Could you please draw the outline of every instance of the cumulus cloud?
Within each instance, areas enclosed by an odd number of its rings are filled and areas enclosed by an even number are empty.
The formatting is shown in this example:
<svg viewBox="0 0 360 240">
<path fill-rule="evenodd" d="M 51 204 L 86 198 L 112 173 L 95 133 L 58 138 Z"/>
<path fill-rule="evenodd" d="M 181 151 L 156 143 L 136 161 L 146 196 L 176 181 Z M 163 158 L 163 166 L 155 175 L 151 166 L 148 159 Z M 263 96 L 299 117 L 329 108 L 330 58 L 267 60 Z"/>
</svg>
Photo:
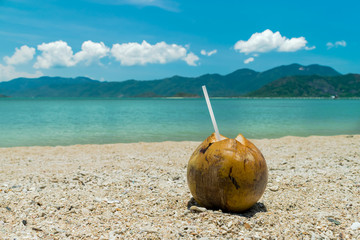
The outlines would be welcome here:
<svg viewBox="0 0 360 240">
<path fill-rule="evenodd" d="M 5 66 L 1 64 L 0 65 L 0 82 L 2 81 L 6 81 L 11 80 L 15 78 L 23 77 L 34 78 L 42 76 L 44 74 L 40 71 L 36 71 L 35 73 L 17 72 L 14 66 L 11 65 Z"/>
<path fill-rule="evenodd" d="M 35 68 L 40 68 L 47 69 L 54 66 L 60 66 L 69 67 L 74 66 L 80 62 L 85 62 L 87 65 L 106 56 L 110 50 L 103 42 L 98 43 L 90 41 L 85 41 L 82 45 L 81 50 L 74 55 L 71 47 L 65 42 L 60 40 L 55 42 L 45 43 L 38 45 L 37 49 L 43 53 L 37 57 L 37 61 L 34 65 Z"/>
<path fill-rule="evenodd" d="M 65 42 L 60 40 L 61 41 L 57 41 L 48 43 L 44 43 L 40 45 L 37 46 L 37 49 L 42 52 L 41 56 L 37 56 L 37 61 L 34 65 L 35 68 L 42 68 L 47 69 L 54 66 L 64 66 L 68 67 L 70 66 L 74 66 L 76 63 L 73 58 L 73 52 L 71 47 Z"/>
<path fill-rule="evenodd" d="M 208 52 L 205 50 L 201 50 L 201 54 L 205 56 L 210 56 L 217 53 L 217 49 L 215 49 L 213 50 Z"/>
<path fill-rule="evenodd" d="M 196 62 L 199 58 L 195 54 L 191 53 L 187 54 L 187 50 L 183 46 L 175 44 L 168 44 L 164 42 L 160 42 L 153 45 L 150 44 L 145 41 L 144 40 L 141 44 L 134 42 L 119 44 L 114 44 L 111 50 L 112 56 L 123 65 L 127 66 L 138 65 L 145 65 L 149 63 L 158 63 L 163 64 L 174 61 L 179 60 L 183 60 L 190 65 L 196 65 Z"/>
<path fill-rule="evenodd" d="M 192 66 L 196 66 L 200 58 L 192 52 L 188 51 L 189 47 L 175 44 L 168 44 L 165 42 L 159 42 L 153 45 L 152 45 L 145 41 L 141 43 L 132 42 L 128 43 L 117 43 L 113 45 L 111 49 L 102 42 L 93 42 L 89 40 L 84 42 L 81 47 L 81 50 L 74 54 L 71 46 L 69 46 L 67 42 L 59 40 L 57 41 L 46 43 L 42 43 L 36 47 L 40 54 L 39 54 L 33 67 L 37 69 L 48 69 L 54 67 L 73 67 L 80 63 L 84 63 L 88 65 L 94 62 L 98 62 L 100 65 L 100 59 L 110 56 L 114 57 L 118 61 L 124 66 L 143 65 L 155 63 L 159 64 L 163 64 L 175 61 L 181 60 Z M 11 57 L 5 57 L 4 60 L 9 64 L 17 64 L 31 60 L 34 56 L 35 52 L 35 48 L 31 48 L 25 45 L 16 50 L 15 54 Z M 205 53 L 209 56 L 217 52 L 215 50 Z"/>
<path fill-rule="evenodd" d="M 334 43 L 330 42 L 329 42 L 325 45 L 329 48 L 328 49 L 334 48 L 332 47 L 337 47 L 341 46 L 342 47 L 346 47 L 347 43 L 343 40 L 339 41 L 338 41 Z"/>
<path fill-rule="evenodd" d="M 197 66 L 197 63 L 196 63 L 199 59 L 199 57 L 193 53 L 191 51 L 189 54 L 188 53 L 184 59 L 183 59 L 188 65 L 193 66 Z"/>
<path fill-rule="evenodd" d="M 77 63 L 81 61 L 85 61 L 88 65 L 89 64 L 94 61 L 98 60 L 105 57 L 108 53 L 111 50 L 102 42 L 98 43 L 90 41 L 86 41 L 82 44 L 81 51 L 80 51 L 74 55 L 74 61 Z"/>
<path fill-rule="evenodd" d="M 4 61 L 9 65 L 13 65 L 22 64 L 27 62 L 33 59 L 35 52 L 35 48 L 31 47 L 26 46 L 28 45 L 24 45 L 19 48 L 21 49 L 16 48 L 15 51 L 15 53 L 10 57 L 6 56 L 4 57 Z"/>
<path fill-rule="evenodd" d="M 246 64 L 247 64 L 254 61 L 254 57 L 251 57 L 244 60 L 245 65 Z"/>
<path fill-rule="evenodd" d="M 246 41 L 240 40 L 234 45 L 234 49 L 242 53 L 248 54 L 251 53 L 262 53 L 271 51 L 286 52 L 294 52 L 305 48 L 307 43 L 304 37 L 292 38 L 290 39 L 281 35 L 279 31 L 274 33 L 268 29 L 260 33 L 255 33 Z"/>
</svg>

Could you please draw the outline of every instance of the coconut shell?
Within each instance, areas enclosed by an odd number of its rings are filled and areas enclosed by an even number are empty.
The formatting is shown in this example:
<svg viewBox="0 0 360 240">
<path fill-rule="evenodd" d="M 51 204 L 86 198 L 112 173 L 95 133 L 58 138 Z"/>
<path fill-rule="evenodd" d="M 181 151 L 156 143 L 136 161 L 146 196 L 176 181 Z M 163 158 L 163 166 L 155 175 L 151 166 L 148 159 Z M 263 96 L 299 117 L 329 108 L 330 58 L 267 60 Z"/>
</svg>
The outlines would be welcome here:
<svg viewBox="0 0 360 240">
<path fill-rule="evenodd" d="M 236 212 L 245 211 L 255 204 L 261 197 L 265 190 L 268 178 L 268 171 L 265 159 L 257 147 L 252 143 L 240 134 L 235 139 L 231 139 L 221 136 L 221 140 L 217 141 L 214 133 L 203 142 L 199 146 L 194 152 L 189 161 L 187 171 L 187 180 L 190 191 L 196 201 L 201 205 L 207 208 L 216 209 L 221 209 L 225 211 Z"/>
</svg>

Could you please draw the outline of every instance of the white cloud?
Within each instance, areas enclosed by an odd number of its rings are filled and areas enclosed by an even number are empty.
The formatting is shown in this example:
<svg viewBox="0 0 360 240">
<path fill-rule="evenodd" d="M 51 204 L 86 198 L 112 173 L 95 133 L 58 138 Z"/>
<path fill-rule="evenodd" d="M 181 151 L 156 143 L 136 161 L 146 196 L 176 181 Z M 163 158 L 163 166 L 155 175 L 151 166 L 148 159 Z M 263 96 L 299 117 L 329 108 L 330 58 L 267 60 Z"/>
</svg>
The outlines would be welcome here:
<svg viewBox="0 0 360 240">
<path fill-rule="evenodd" d="M 184 59 L 184 60 L 188 65 L 193 66 L 197 66 L 196 60 L 197 62 L 199 59 L 199 57 L 193 53 L 191 51 Z"/>
<path fill-rule="evenodd" d="M 182 60 L 186 61 L 190 65 L 196 65 L 195 62 L 199 59 L 195 54 L 191 53 L 187 54 L 187 50 L 183 46 L 175 44 L 168 44 L 164 42 L 160 42 L 153 45 L 150 44 L 145 41 L 144 40 L 141 44 L 134 42 L 119 44 L 114 44 L 111 50 L 112 56 L 123 65 L 127 66 L 140 65 L 145 65 L 149 63 L 158 63 L 163 64 L 174 61 L 178 60 Z"/>
<path fill-rule="evenodd" d="M 334 44 L 330 42 L 329 41 L 326 45 L 328 48 L 329 49 L 335 46 L 334 45 Z"/>
<path fill-rule="evenodd" d="M 316 48 L 315 46 L 309 47 L 307 47 L 306 45 L 305 50 L 312 50 Z"/>
<path fill-rule="evenodd" d="M 335 42 L 335 45 L 338 46 L 346 47 L 347 44 L 346 43 L 343 39 L 342 41 L 339 41 Z"/>
<path fill-rule="evenodd" d="M 81 51 L 80 51 L 74 55 L 74 61 L 77 63 L 81 61 L 85 61 L 88 64 L 96 60 L 98 60 L 106 56 L 110 50 L 103 42 L 97 43 L 93 42 L 89 40 L 90 41 L 86 41 L 82 44 Z"/>
<path fill-rule="evenodd" d="M 29 47 L 26 45 L 24 45 L 19 48 L 21 49 L 16 48 L 15 51 L 15 53 L 10 57 L 6 56 L 4 57 L 4 61 L 9 65 L 15 65 L 25 63 L 33 59 L 35 52 L 35 48 Z"/>
<path fill-rule="evenodd" d="M 329 42 L 325 45 L 329 48 L 328 49 L 334 48 L 332 47 L 337 47 L 341 46 L 342 47 L 346 47 L 347 43 L 343 40 L 339 41 L 338 41 L 334 43 Z"/>
<path fill-rule="evenodd" d="M 307 42 L 304 37 L 295 38 L 287 39 L 286 37 L 282 37 L 282 43 L 280 40 L 278 50 L 280 52 L 294 52 L 299 50 L 305 48 Z"/>
<path fill-rule="evenodd" d="M 62 66 L 69 67 L 74 66 L 80 62 L 84 62 L 87 64 L 100 59 L 106 56 L 110 50 L 103 42 L 98 43 L 90 41 L 85 41 L 82 45 L 81 50 L 74 55 L 71 47 L 65 42 L 60 40 L 55 42 L 45 43 L 38 45 L 37 49 L 43 53 L 37 57 L 37 61 L 34 65 L 35 68 L 41 68 L 46 69 L 50 68 L 54 66 Z"/>
<path fill-rule="evenodd" d="M 249 58 L 248 58 L 245 60 L 244 61 L 245 64 L 247 64 L 254 61 L 254 59 L 255 58 L 251 57 Z"/>
<path fill-rule="evenodd" d="M 99 60 L 108 56 L 112 56 L 124 66 L 143 65 L 154 63 L 163 64 L 180 60 L 184 61 L 189 65 L 196 66 L 199 59 L 199 57 L 193 53 L 188 51 L 189 47 L 185 47 L 181 45 L 173 44 L 168 44 L 165 42 L 159 42 L 153 45 L 150 44 L 145 41 L 141 43 L 132 42 L 128 43 L 114 44 L 111 49 L 102 42 L 93 42 L 89 40 L 84 42 L 83 43 L 80 51 L 74 54 L 72 49 L 67 42 L 59 40 L 57 41 L 47 43 L 43 43 L 37 46 L 38 51 L 40 52 L 33 67 L 37 69 L 48 69 L 52 67 L 73 67 L 82 62 L 88 65 L 96 61 L 100 64 Z M 22 59 L 32 59 L 35 53 L 35 49 L 24 46 L 16 50 L 15 56 L 3 58 L 9 63 L 13 63 L 13 64 L 26 61 Z M 216 52 L 216 49 L 207 53 L 208 57 Z"/>
<path fill-rule="evenodd" d="M 201 54 L 205 56 L 210 56 L 217 53 L 217 49 L 215 49 L 213 50 L 208 52 L 205 50 L 201 50 Z"/>
<path fill-rule="evenodd" d="M 239 52 L 247 54 L 252 53 L 260 53 L 272 51 L 274 50 L 280 52 L 294 52 L 302 49 L 306 47 L 307 42 L 304 37 L 294 38 L 290 39 L 284 36 L 281 36 L 280 32 L 273 33 L 271 30 L 267 29 L 261 33 L 255 33 L 251 36 L 249 40 L 245 41 L 241 40 L 234 45 L 234 49 L 239 51 Z"/>
<path fill-rule="evenodd" d="M 74 66 L 76 63 L 73 58 L 73 52 L 71 47 L 65 42 L 60 40 L 61 41 L 57 41 L 48 43 L 44 43 L 40 45 L 37 46 L 38 50 L 42 51 L 42 55 L 37 57 L 37 61 L 34 65 L 35 68 L 42 68 L 47 69 L 54 66 L 64 66 L 68 67 L 70 66 Z"/>
<path fill-rule="evenodd" d="M 0 81 L 6 81 L 11 80 L 15 78 L 23 77 L 34 78 L 39 77 L 43 75 L 43 73 L 39 71 L 34 72 L 36 73 L 17 72 L 14 66 L 10 65 L 9 66 L 5 66 L 0 64 Z"/>
</svg>

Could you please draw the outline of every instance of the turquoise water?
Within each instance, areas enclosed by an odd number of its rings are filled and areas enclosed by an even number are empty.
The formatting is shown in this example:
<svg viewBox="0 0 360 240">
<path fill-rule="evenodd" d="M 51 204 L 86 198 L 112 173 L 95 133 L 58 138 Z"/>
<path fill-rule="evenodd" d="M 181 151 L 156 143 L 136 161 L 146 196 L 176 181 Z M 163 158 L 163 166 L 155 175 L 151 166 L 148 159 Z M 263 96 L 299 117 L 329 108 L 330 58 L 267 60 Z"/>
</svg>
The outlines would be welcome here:
<svg viewBox="0 0 360 240">
<path fill-rule="evenodd" d="M 148 141 L 176 141 L 189 140 L 202 141 L 214 131 L 204 99 L 0 99 L 0 147 L 46 145 L 97 144 Z M 276 138 L 289 135 L 299 136 L 320 135 L 360 134 L 360 100 L 289 99 L 211 99 L 220 132 L 227 137 L 235 137 L 239 132 L 250 138 Z"/>
</svg>

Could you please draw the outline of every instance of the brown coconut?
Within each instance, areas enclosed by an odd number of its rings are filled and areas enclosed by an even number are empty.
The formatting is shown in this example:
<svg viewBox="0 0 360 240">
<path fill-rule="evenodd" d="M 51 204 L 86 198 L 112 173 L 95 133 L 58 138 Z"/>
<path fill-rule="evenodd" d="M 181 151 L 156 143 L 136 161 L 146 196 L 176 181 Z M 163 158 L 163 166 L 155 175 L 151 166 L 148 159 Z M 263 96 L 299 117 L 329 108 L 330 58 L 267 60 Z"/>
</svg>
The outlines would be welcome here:
<svg viewBox="0 0 360 240">
<path fill-rule="evenodd" d="M 207 208 L 216 209 L 221 209 L 225 211 L 236 212 L 245 211 L 255 204 L 261 197 L 265 190 L 268 178 L 268 169 L 264 157 L 256 146 L 240 134 L 234 139 L 230 139 L 221 135 L 221 141 L 217 141 L 214 133 L 203 142 L 199 146 L 192 155 L 188 163 L 187 174 L 188 185 L 191 193 L 196 201 L 201 205 Z"/>
</svg>

